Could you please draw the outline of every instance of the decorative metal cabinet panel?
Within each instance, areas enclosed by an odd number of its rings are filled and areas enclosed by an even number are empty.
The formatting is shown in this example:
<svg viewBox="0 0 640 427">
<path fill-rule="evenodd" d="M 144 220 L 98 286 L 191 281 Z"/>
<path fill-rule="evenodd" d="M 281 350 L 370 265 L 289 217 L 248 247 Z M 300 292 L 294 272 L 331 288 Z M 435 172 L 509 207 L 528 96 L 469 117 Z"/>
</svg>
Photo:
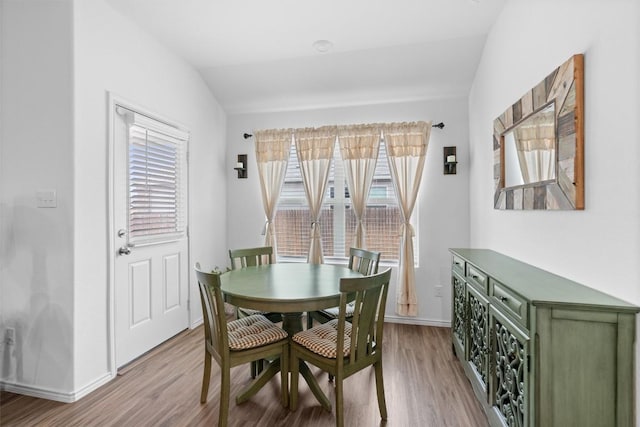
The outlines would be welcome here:
<svg viewBox="0 0 640 427">
<path fill-rule="evenodd" d="M 530 397 L 529 380 L 530 368 L 529 345 L 530 341 L 527 335 L 492 306 L 491 307 L 491 352 L 492 370 L 494 374 L 491 378 L 491 387 L 489 395 L 492 411 L 489 418 L 493 418 L 508 426 L 525 426 L 529 425 L 527 416 Z"/>
<path fill-rule="evenodd" d="M 469 338 L 468 345 L 468 362 L 475 376 L 471 381 L 476 381 L 479 388 L 485 391 L 487 390 L 488 377 L 489 341 L 489 303 L 487 298 L 478 292 L 472 287 L 467 287 L 468 317 L 469 320 L 468 325 Z"/>
<path fill-rule="evenodd" d="M 468 328 L 467 323 L 467 309 L 465 289 L 465 284 L 462 278 L 454 272 L 452 275 L 452 293 L 453 297 L 452 306 L 453 311 L 452 316 L 452 326 L 453 344 L 457 353 L 465 354 L 465 344 L 467 337 Z"/>
<path fill-rule="evenodd" d="M 552 427 L 634 426 L 634 392 L 635 386 L 634 363 L 635 317 L 640 308 L 616 298 L 493 251 L 481 249 L 452 249 L 452 335 L 453 347 L 492 426 Z"/>
</svg>

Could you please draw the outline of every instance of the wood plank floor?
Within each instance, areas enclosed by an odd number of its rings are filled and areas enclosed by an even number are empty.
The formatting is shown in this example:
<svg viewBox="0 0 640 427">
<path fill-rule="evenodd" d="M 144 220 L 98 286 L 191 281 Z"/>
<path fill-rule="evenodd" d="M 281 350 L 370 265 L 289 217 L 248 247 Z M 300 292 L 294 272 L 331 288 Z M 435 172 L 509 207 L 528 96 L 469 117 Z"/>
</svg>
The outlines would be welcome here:
<svg viewBox="0 0 640 427">
<path fill-rule="evenodd" d="M 200 405 L 199 401 L 203 364 L 203 331 L 201 327 L 182 333 L 125 367 L 113 381 L 74 403 L 67 404 L 2 392 L 0 396 L 0 426 L 193 426 L 218 424 L 219 372 L 214 361 L 208 403 Z M 387 323 L 385 327 L 384 357 L 383 362 L 385 389 L 389 417 L 386 423 L 381 421 L 378 411 L 373 370 L 366 369 L 345 380 L 345 424 L 351 426 L 435 426 L 487 426 L 487 420 L 473 393 L 460 364 L 451 351 L 450 329 Z M 297 412 L 292 412 L 278 404 L 279 380 L 277 376 L 249 401 L 240 405 L 235 405 L 234 396 L 250 381 L 248 365 L 232 369 L 229 426 L 303 426 L 322 427 L 335 425 L 335 416 L 321 408 L 302 379 L 300 383 L 300 402 Z M 312 367 L 323 390 L 333 403 L 335 397 L 334 390 L 326 375 Z"/>
</svg>

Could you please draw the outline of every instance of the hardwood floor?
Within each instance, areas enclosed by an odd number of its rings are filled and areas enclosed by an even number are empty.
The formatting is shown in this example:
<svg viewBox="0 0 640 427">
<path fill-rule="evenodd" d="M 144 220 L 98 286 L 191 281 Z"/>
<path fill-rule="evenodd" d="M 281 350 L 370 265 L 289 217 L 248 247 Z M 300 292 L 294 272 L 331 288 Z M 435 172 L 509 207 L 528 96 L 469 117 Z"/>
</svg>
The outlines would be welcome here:
<svg viewBox="0 0 640 427">
<path fill-rule="evenodd" d="M 208 400 L 206 404 L 199 403 L 204 354 L 202 326 L 182 333 L 125 367 L 114 380 L 71 405 L 3 392 L 0 396 L 0 426 L 185 426 L 216 425 L 218 416 L 219 370 L 214 361 Z M 367 369 L 345 380 L 345 425 L 406 427 L 421 426 L 487 426 L 487 420 L 458 361 L 452 353 L 449 328 L 442 328 L 386 323 L 385 327 L 384 366 L 385 391 L 389 416 L 386 423 L 381 421 L 377 405 L 373 369 Z M 300 386 L 299 409 L 294 413 L 281 406 L 278 397 L 280 380 L 277 376 L 249 401 L 240 405 L 235 405 L 234 396 L 250 381 L 248 365 L 232 369 L 229 426 L 303 426 L 322 427 L 335 425 L 335 415 L 322 409 L 301 379 Z M 333 387 L 325 374 L 312 367 L 323 390 L 333 403 L 335 399 Z"/>
</svg>

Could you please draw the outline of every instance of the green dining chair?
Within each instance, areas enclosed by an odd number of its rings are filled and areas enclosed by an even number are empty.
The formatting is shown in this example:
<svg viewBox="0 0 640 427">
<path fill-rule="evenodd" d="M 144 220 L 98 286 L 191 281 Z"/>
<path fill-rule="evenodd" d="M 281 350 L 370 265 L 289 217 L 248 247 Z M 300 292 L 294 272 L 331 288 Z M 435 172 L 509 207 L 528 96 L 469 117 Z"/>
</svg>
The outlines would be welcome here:
<svg viewBox="0 0 640 427">
<path fill-rule="evenodd" d="M 336 423 L 338 427 L 344 427 L 344 402 L 343 381 L 353 374 L 373 364 L 375 373 L 377 396 L 380 415 L 383 420 L 387 420 L 387 412 L 384 391 L 382 362 L 384 314 L 391 273 L 391 268 L 381 273 L 357 278 L 341 278 L 340 283 L 340 301 L 338 318 L 312 328 L 296 333 L 292 338 L 290 346 L 291 356 L 291 384 L 290 409 L 295 412 L 298 402 L 299 361 L 302 360 L 314 365 L 335 377 Z M 354 306 L 352 322 L 346 320 L 347 306 L 353 300 Z"/>
<path fill-rule="evenodd" d="M 220 274 L 201 271 L 200 264 L 196 264 L 195 269 L 199 287 L 204 320 L 205 350 L 204 369 L 200 399 L 201 403 L 206 403 L 211 373 L 212 358 L 219 364 L 221 373 L 220 402 L 218 422 L 218 426 L 226 426 L 229 412 L 230 388 L 230 371 L 232 367 L 258 360 L 280 358 L 281 370 L 281 400 L 284 407 L 288 407 L 288 375 L 286 367 L 288 363 L 288 335 L 283 329 L 275 325 L 262 315 L 253 315 L 227 322 L 221 289 Z M 239 396 L 235 398 L 237 404 L 242 403 L 243 399 Z"/>
<path fill-rule="evenodd" d="M 357 271 L 366 276 L 377 273 L 380 256 L 380 252 L 370 251 L 358 248 L 350 248 L 350 254 L 348 266 L 351 270 Z M 307 329 L 311 328 L 314 320 L 321 323 L 325 323 L 338 317 L 338 307 L 334 307 L 318 311 L 307 312 Z M 353 312 L 353 305 L 347 305 L 347 320 L 351 320 Z"/>
<path fill-rule="evenodd" d="M 235 270 L 240 268 L 270 264 L 274 264 L 273 248 L 269 246 L 270 247 L 264 247 L 248 248 L 229 250 L 229 255 L 231 263 L 231 268 Z M 278 313 L 265 312 L 241 307 L 237 307 L 237 316 L 240 318 L 255 314 L 262 314 L 274 323 L 282 322 L 282 315 Z"/>
<path fill-rule="evenodd" d="M 274 259 L 273 248 L 269 246 L 263 247 L 245 248 L 229 250 L 229 254 L 232 270 L 247 267 L 256 266 L 274 263 Z M 282 321 L 282 315 L 279 313 L 262 311 L 241 307 L 236 307 L 236 314 L 237 318 L 241 318 L 257 314 L 261 314 L 274 323 L 278 323 Z M 264 362 L 262 361 L 251 362 L 251 377 L 254 378 L 262 371 Z"/>
</svg>

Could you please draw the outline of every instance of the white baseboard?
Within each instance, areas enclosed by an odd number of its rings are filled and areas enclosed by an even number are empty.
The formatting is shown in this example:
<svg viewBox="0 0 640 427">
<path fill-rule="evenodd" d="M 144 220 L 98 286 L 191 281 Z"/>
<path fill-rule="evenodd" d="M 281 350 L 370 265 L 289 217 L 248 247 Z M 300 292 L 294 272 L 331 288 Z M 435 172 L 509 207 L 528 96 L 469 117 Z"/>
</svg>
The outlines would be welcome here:
<svg viewBox="0 0 640 427">
<path fill-rule="evenodd" d="M 22 384 L 8 383 L 0 381 L 0 390 L 23 395 L 50 400 L 66 403 L 71 403 L 76 401 L 90 393 L 105 384 L 115 377 L 108 373 L 102 376 L 91 383 L 76 391 L 69 393 L 46 389 Z"/>
<path fill-rule="evenodd" d="M 433 320 L 421 318 L 412 317 L 396 316 L 385 316 L 385 322 L 392 323 L 407 324 L 424 326 L 445 327 L 450 327 L 451 323 L 446 321 L 438 320 Z"/>
<path fill-rule="evenodd" d="M 94 391 L 100 387 L 106 384 L 116 377 L 116 373 L 112 374 L 110 373 L 106 373 L 102 376 L 74 393 L 74 401 L 79 399 Z"/>
<path fill-rule="evenodd" d="M 201 317 L 192 322 L 189 328 L 190 329 L 194 329 L 200 325 L 204 323 L 204 319 L 205 318 Z"/>
</svg>

